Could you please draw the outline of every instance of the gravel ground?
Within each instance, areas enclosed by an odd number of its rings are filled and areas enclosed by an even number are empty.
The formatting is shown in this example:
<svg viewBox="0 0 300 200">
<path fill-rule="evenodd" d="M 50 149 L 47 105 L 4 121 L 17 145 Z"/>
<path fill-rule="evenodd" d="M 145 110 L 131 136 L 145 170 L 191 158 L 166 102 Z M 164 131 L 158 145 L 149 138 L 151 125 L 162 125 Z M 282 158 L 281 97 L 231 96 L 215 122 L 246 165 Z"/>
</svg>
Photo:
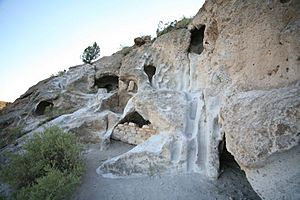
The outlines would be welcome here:
<svg viewBox="0 0 300 200">
<path fill-rule="evenodd" d="M 260 199 L 255 192 L 254 192 L 246 179 L 245 175 L 239 168 L 235 162 L 230 161 L 222 165 L 223 171 L 218 180 L 214 181 L 210 181 L 198 174 L 165 175 L 150 177 L 149 176 L 132 178 L 117 178 L 113 179 L 107 178 L 97 175 L 96 170 L 105 160 L 120 154 L 124 153 L 134 147 L 121 142 L 113 141 L 109 149 L 104 151 L 99 151 L 99 146 L 95 145 L 89 146 L 89 150 L 85 153 L 85 157 L 87 165 L 87 170 L 83 177 L 82 183 L 71 199 L 76 200 L 203 200 L 217 200 L 249 199 L 253 200 Z"/>
</svg>

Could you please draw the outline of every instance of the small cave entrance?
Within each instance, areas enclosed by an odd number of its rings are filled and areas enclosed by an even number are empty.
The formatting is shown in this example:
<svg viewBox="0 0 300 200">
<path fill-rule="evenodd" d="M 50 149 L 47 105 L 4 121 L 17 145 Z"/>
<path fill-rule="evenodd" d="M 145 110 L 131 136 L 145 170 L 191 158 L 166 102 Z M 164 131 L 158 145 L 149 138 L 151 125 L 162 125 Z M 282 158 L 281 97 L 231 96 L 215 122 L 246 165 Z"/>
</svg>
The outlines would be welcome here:
<svg viewBox="0 0 300 200">
<path fill-rule="evenodd" d="M 46 112 L 51 111 L 54 105 L 52 102 L 48 101 L 42 101 L 36 106 L 35 113 L 37 116 L 42 115 L 44 115 Z"/>
<path fill-rule="evenodd" d="M 97 79 L 95 79 L 95 84 L 94 86 L 98 88 L 104 88 L 108 91 L 106 92 L 110 92 L 118 89 L 118 87 L 119 77 L 115 75 L 107 75 L 102 77 L 101 77 Z"/>
<path fill-rule="evenodd" d="M 144 70 L 148 77 L 150 83 L 152 86 L 152 79 L 155 74 L 156 70 L 156 67 L 152 65 L 146 65 L 145 67 L 144 65 Z"/>
<path fill-rule="evenodd" d="M 226 169 L 227 168 L 233 168 L 239 170 L 241 170 L 239 166 L 235 160 L 233 155 L 229 152 L 228 151 L 226 147 L 226 142 L 224 137 L 224 140 L 220 143 L 219 147 L 220 155 L 220 169 L 221 171 Z"/>
<path fill-rule="evenodd" d="M 150 121 L 144 119 L 139 113 L 135 111 L 128 114 L 121 120 L 117 126 L 115 126 L 112 132 L 111 138 L 115 140 L 119 140 L 125 143 L 133 145 L 137 145 L 142 143 L 149 139 L 152 136 L 157 134 L 157 130 L 156 129 L 150 122 Z"/>
<path fill-rule="evenodd" d="M 192 53 L 201 54 L 204 48 L 203 45 L 204 33 L 205 29 L 205 25 L 202 25 L 200 29 L 195 28 L 195 29 L 191 31 L 191 40 L 190 45 L 188 51 L 190 53 Z"/>
<path fill-rule="evenodd" d="M 130 122 L 135 124 L 136 125 L 141 128 L 142 127 L 145 125 L 149 125 L 150 123 L 150 121 L 144 119 L 139 113 L 135 111 L 135 112 L 130 113 L 124 117 L 125 118 L 120 121 L 120 124 L 129 123 L 130 123 Z"/>
<path fill-rule="evenodd" d="M 247 179 L 245 172 L 240 168 L 239 164 L 235 161 L 234 157 L 227 149 L 226 145 L 225 136 L 224 137 L 223 141 L 219 144 L 220 160 L 220 172 L 218 180 L 219 179 L 222 183 L 222 181 L 226 181 L 228 186 L 229 184 L 230 186 L 231 187 L 226 187 L 227 190 L 231 190 L 233 191 L 232 196 L 234 197 L 235 195 L 240 196 L 238 195 L 245 197 L 245 199 L 260 199 L 259 197 L 253 189 Z M 237 194 L 236 191 L 240 191 Z"/>
</svg>

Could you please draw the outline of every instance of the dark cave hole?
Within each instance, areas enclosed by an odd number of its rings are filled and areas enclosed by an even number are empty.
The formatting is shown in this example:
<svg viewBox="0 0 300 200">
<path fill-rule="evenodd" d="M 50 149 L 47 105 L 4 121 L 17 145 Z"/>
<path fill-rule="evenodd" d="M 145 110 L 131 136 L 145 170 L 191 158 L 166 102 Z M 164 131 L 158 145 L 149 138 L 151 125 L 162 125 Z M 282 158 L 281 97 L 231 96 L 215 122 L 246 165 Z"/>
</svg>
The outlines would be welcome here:
<svg viewBox="0 0 300 200">
<path fill-rule="evenodd" d="M 191 31 L 191 41 L 188 52 L 191 53 L 201 54 L 204 48 L 203 45 L 204 34 L 205 26 L 204 24 L 200 29 L 195 29 Z"/>
<path fill-rule="evenodd" d="M 112 91 L 114 88 L 112 84 L 108 84 L 103 87 L 106 88 L 108 92 Z"/>
<path fill-rule="evenodd" d="M 108 76 L 104 76 L 97 79 L 95 79 L 95 86 L 99 88 L 104 88 L 108 91 L 106 92 L 110 92 L 118 89 L 118 87 L 119 77 L 114 75 L 106 75 Z"/>
<path fill-rule="evenodd" d="M 152 65 L 146 65 L 145 67 L 144 65 L 144 70 L 148 77 L 150 83 L 152 86 L 152 79 L 155 74 L 156 70 L 156 69 L 157 68 Z"/>
<path fill-rule="evenodd" d="M 120 121 L 120 124 L 123 124 L 127 122 L 132 122 L 139 126 L 140 128 L 144 125 L 149 125 L 150 123 L 150 121 L 144 119 L 139 113 L 135 111 L 136 112 L 129 113 L 129 114 L 125 116 L 125 118 Z"/>
<path fill-rule="evenodd" d="M 232 180 L 234 185 L 235 184 L 237 185 L 232 187 L 239 187 L 244 188 L 245 191 L 248 191 L 249 199 L 260 199 L 256 193 L 251 186 L 248 180 L 247 179 L 245 172 L 241 169 L 239 165 L 234 158 L 234 156 L 227 150 L 225 136 L 223 140 L 219 145 L 220 159 L 220 170 L 219 179 L 223 179 Z"/>
<path fill-rule="evenodd" d="M 36 106 L 35 113 L 37 115 L 44 115 L 47 108 L 48 109 L 53 109 L 51 108 L 55 105 L 51 102 L 47 101 L 42 101 Z"/>
<path fill-rule="evenodd" d="M 224 170 L 229 168 L 237 170 L 243 173 L 244 173 L 241 169 L 237 162 L 235 160 L 233 155 L 229 152 L 228 151 L 226 145 L 226 141 L 225 136 L 223 140 L 219 145 L 220 159 L 220 171 Z"/>
</svg>

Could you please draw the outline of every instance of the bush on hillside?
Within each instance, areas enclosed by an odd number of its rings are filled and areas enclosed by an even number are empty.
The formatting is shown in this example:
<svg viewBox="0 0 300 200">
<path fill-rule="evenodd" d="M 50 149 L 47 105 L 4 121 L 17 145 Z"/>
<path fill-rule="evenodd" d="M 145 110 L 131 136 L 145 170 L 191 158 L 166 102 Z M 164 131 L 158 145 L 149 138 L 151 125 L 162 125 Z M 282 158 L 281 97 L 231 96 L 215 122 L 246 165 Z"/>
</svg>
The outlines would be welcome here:
<svg viewBox="0 0 300 200">
<path fill-rule="evenodd" d="M 65 199 L 65 195 L 70 194 L 75 189 L 76 185 L 80 182 L 80 178 L 84 168 L 83 162 L 80 157 L 82 148 L 77 139 L 74 135 L 65 132 L 57 127 L 50 127 L 42 133 L 38 133 L 24 146 L 25 154 L 14 154 L 10 155 L 11 162 L 2 169 L 0 174 L 2 179 L 10 184 L 16 190 L 15 199 Z"/>
<path fill-rule="evenodd" d="M 59 170 L 54 169 L 50 169 L 47 173 L 46 175 L 41 177 L 36 180 L 36 184 L 28 186 L 23 188 L 18 192 L 16 196 L 16 200 L 22 200 L 26 199 L 35 200 L 39 200 L 43 199 L 48 200 L 60 200 L 65 199 L 71 195 L 74 189 L 80 181 L 80 177 L 73 173 L 64 173 Z"/>
<path fill-rule="evenodd" d="M 92 60 L 93 60 L 97 59 L 100 55 L 100 48 L 96 42 L 93 42 L 95 43 L 91 46 L 89 46 L 86 48 L 81 56 L 82 61 L 85 63 L 91 64 Z"/>
<path fill-rule="evenodd" d="M 135 47 L 131 46 L 131 47 L 123 45 L 120 45 L 120 53 L 121 53 L 125 56 L 129 54 L 133 49 Z"/>
<path fill-rule="evenodd" d="M 0 138 L 0 149 L 6 146 L 14 141 L 18 138 L 22 136 L 23 134 L 22 128 L 20 127 L 16 127 L 14 128 L 9 128 L 2 130 L 2 132 Z"/>
<path fill-rule="evenodd" d="M 52 74 L 51 77 L 56 77 L 63 76 L 66 72 L 66 70 L 62 70 L 64 71 L 59 71 L 55 74 Z"/>
<path fill-rule="evenodd" d="M 174 30 L 183 28 L 187 28 L 192 19 L 193 18 L 189 18 L 183 17 L 183 18 L 179 20 L 180 21 L 175 20 L 171 22 L 164 23 L 161 21 L 159 22 L 158 27 L 156 31 L 157 37 L 158 37 L 164 34 Z"/>
</svg>

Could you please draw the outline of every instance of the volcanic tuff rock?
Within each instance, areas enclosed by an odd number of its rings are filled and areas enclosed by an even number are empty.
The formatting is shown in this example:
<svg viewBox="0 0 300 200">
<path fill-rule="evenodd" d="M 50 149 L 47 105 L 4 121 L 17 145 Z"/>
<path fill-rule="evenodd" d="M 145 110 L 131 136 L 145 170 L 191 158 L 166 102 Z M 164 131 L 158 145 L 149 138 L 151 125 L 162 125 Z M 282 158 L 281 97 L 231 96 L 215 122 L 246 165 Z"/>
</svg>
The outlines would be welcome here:
<svg viewBox="0 0 300 200">
<path fill-rule="evenodd" d="M 128 152 L 105 162 L 96 171 L 104 176 L 131 176 L 158 173 L 172 173 L 197 172 L 213 179 L 219 176 L 220 156 L 224 142 L 228 150 L 245 172 L 250 183 L 256 192 L 264 199 L 300 199 L 300 171 L 298 166 L 300 162 L 299 138 L 300 133 L 300 2 L 295 0 L 244 1 L 240 0 L 231 1 L 211 0 L 206 2 L 194 18 L 188 28 L 177 29 L 162 35 L 153 41 L 144 42 L 137 38 L 135 47 L 124 49 L 108 57 L 103 57 L 91 65 L 81 65 L 71 68 L 63 75 L 49 78 L 30 88 L 27 92 L 1 112 L 0 122 L 1 134 L 5 134 L 15 126 L 21 127 L 24 136 L 18 139 L 19 147 L 34 132 L 42 130 L 46 126 L 57 125 L 80 136 L 83 141 L 102 143 L 101 147 L 109 148 L 109 141 L 111 137 L 137 146 Z M 3 151 L 16 148 L 9 144 Z"/>
</svg>

